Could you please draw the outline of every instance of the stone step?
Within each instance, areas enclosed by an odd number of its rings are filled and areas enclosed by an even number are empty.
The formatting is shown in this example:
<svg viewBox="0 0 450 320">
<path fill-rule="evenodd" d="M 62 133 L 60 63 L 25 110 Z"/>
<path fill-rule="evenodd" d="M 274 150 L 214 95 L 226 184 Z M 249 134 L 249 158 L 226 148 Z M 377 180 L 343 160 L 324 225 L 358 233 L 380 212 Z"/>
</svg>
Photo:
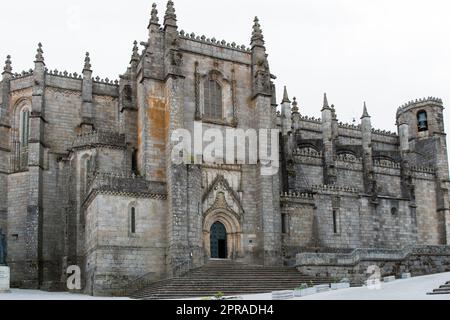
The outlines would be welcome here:
<svg viewBox="0 0 450 320">
<path fill-rule="evenodd" d="M 250 265 L 228 261 L 211 261 L 201 268 L 190 271 L 185 276 L 168 280 L 151 285 L 131 295 L 132 298 L 143 299 L 177 299 L 197 297 L 209 297 L 214 296 L 217 292 L 221 292 L 228 296 L 236 295 L 266 293 L 278 291 L 292 290 L 305 283 L 314 285 L 327 284 L 332 283 L 331 279 L 324 277 L 313 277 L 300 274 L 295 268 L 283 267 L 269 267 Z"/>
<path fill-rule="evenodd" d="M 427 294 L 431 295 L 435 295 L 450 294 L 450 281 L 443 285 L 439 287 L 441 288 L 433 290 L 433 292 Z"/>
</svg>

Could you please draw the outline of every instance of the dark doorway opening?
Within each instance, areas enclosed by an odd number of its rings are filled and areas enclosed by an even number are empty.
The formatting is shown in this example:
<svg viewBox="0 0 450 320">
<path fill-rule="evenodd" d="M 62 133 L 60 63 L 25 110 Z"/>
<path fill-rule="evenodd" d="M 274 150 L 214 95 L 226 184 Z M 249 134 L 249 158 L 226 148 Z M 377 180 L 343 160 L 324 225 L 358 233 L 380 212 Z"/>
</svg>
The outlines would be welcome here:
<svg viewBox="0 0 450 320">
<path fill-rule="evenodd" d="M 211 258 L 216 259 L 228 259 L 227 248 L 227 234 L 225 226 L 219 222 L 215 222 L 211 228 L 210 236 L 211 246 L 210 244 L 211 250 Z"/>
</svg>

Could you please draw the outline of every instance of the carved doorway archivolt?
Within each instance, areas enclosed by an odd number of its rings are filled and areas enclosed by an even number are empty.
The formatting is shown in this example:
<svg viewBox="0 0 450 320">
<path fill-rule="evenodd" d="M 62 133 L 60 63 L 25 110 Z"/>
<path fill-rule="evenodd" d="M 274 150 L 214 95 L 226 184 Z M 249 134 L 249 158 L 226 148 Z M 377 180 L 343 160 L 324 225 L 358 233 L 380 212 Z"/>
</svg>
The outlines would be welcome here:
<svg viewBox="0 0 450 320">
<path fill-rule="evenodd" d="M 218 223 L 222 224 L 226 230 L 226 241 L 227 259 L 235 259 L 242 255 L 242 233 L 241 224 L 237 216 L 229 210 L 219 208 L 209 211 L 205 216 L 203 226 L 203 240 L 205 253 L 208 258 L 212 258 L 211 251 L 211 231 L 214 225 Z"/>
</svg>

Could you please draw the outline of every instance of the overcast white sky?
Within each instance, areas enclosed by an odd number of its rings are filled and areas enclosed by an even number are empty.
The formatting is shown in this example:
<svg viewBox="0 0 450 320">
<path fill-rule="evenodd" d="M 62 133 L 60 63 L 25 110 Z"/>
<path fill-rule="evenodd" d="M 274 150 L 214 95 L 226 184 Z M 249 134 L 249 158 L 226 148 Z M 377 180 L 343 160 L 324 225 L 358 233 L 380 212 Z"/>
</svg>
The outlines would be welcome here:
<svg viewBox="0 0 450 320">
<path fill-rule="evenodd" d="M 447 105 L 450 101 L 450 2 L 445 0 L 299 0 L 242 0 L 238 1 L 210 0 L 174 0 L 180 29 L 209 37 L 249 45 L 253 18 L 259 16 L 265 37 L 272 71 L 277 76 L 278 98 L 280 103 L 283 85 L 287 85 L 290 97 L 298 97 L 302 114 L 319 117 L 324 92 L 328 92 L 330 103 L 336 104 L 339 120 L 350 123 L 354 117 L 359 123 L 363 101 L 367 101 L 374 127 L 395 131 L 395 114 L 398 106 L 410 100 L 427 96 L 441 97 Z M 0 57 L 3 61 L 7 54 L 12 54 L 14 71 L 19 72 L 32 67 L 38 41 L 43 43 L 47 68 L 79 73 L 82 69 L 85 51 L 91 52 L 94 75 L 115 79 L 127 68 L 133 40 L 147 40 L 147 29 L 152 1 L 148 0 L 119 1 L 103 0 L 58 1 L 46 0 L 33 0 L 2 1 L 0 25 Z M 157 0 L 161 23 L 166 5 L 166 0 Z M 450 119 L 446 111 L 447 124 Z"/>
</svg>

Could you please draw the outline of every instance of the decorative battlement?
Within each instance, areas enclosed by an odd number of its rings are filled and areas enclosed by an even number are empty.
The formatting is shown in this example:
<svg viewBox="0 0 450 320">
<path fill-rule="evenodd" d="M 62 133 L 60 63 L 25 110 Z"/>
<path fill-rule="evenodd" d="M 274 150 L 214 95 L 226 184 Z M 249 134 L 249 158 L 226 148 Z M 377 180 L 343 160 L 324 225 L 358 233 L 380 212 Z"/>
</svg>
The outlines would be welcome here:
<svg viewBox="0 0 450 320">
<path fill-rule="evenodd" d="M 411 171 L 418 172 L 420 172 L 434 174 L 436 173 L 436 169 L 431 167 L 415 166 L 411 166 Z"/>
<path fill-rule="evenodd" d="M 351 187 L 342 186 L 330 185 L 316 185 L 312 186 L 312 188 L 313 191 L 325 191 L 340 192 L 355 193 L 359 193 L 358 189 Z"/>
<path fill-rule="evenodd" d="M 362 163 L 363 161 L 363 159 L 350 154 L 338 154 L 335 158 L 336 161 L 346 162 L 353 163 Z"/>
<path fill-rule="evenodd" d="M 117 80 L 111 80 L 108 78 L 103 79 L 98 76 L 96 76 L 93 80 L 94 83 L 105 84 L 110 85 L 119 86 L 119 81 Z"/>
<path fill-rule="evenodd" d="M 88 133 L 77 136 L 74 140 L 70 149 L 76 149 L 94 146 L 107 146 L 123 148 L 126 147 L 126 140 L 125 135 L 116 132 L 100 131 L 93 131 Z"/>
<path fill-rule="evenodd" d="M 103 172 L 96 172 L 88 176 L 88 185 L 86 197 L 86 201 L 88 201 L 91 195 L 97 193 L 108 193 L 120 195 L 130 195 L 147 197 L 164 200 L 167 196 L 165 187 L 163 184 L 150 182 L 139 176 L 132 174 L 113 172 L 109 173 Z"/>
<path fill-rule="evenodd" d="M 306 199 L 310 200 L 314 199 L 314 194 L 310 193 L 302 193 L 290 191 L 281 194 L 279 195 L 283 198 L 300 199 Z"/>
<path fill-rule="evenodd" d="M 310 122 L 317 123 L 321 124 L 322 122 L 321 118 L 318 118 L 306 116 L 301 115 L 300 117 L 300 121 L 305 121 Z"/>
<path fill-rule="evenodd" d="M 293 151 L 293 153 L 294 156 L 304 156 L 311 157 L 322 158 L 323 156 L 322 152 L 319 152 L 311 148 L 299 148 Z"/>
<path fill-rule="evenodd" d="M 388 160 L 382 159 L 377 159 L 373 161 L 375 166 L 388 168 L 399 169 L 401 168 L 401 164 L 399 163 Z"/>
<path fill-rule="evenodd" d="M 54 70 L 47 70 L 46 68 L 46 73 L 49 75 L 73 79 L 82 80 L 82 75 L 75 72 L 74 73 L 70 73 L 66 71 L 60 71 L 56 69 Z"/>
<path fill-rule="evenodd" d="M 393 137 L 398 137 L 398 134 L 397 133 L 384 130 L 376 129 L 372 129 L 372 133 L 378 135 L 383 135 Z"/>
<path fill-rule="evenodd" d="M 15 73 L 12 75 L 12 79 L 17 79 L 27 77 L 33 75 L 33 71 L 34 70 L 30 69 L 27 71 L 23 71 L 20 73 Z"/>
<path fill-rule="evenodd" d="M 361 130 L 361 125 L 359 125 L 344 123 L 340 122 L 339 124 L 339 128 L 354 130 L 362 131 Z"/>
<path fill-rule="evenodd" d="M 190 40 L 206 44 L 238 51 L 247 53 L 251 52 L 251 49 L 246 47 L 245 45 L 238 45 L 234 42 L 230 43 L 225 41 L 226 40 L 219 41 L 215 38 L 205 38 L 207 37 L 203 35 L 201 36 L 195 35 L 195 33 L 187 33 L 183 30 L 182 29 L 179 33 L 180 37 L 184 39 Z"/>
<path fill-rule="evenodd" d="M 414 102 L 413 100 L 399 107 L 397 111 L 397 115 L 398 115 L 402 112 L 406 111 L 407 109 L 424 106 L 431 105 L 429 104 L 434 105 L 442 107 L 443 103 L 442 99 L 434 97 L 427 97 L 429 98 L 416 99 Z"/>
</svg>

